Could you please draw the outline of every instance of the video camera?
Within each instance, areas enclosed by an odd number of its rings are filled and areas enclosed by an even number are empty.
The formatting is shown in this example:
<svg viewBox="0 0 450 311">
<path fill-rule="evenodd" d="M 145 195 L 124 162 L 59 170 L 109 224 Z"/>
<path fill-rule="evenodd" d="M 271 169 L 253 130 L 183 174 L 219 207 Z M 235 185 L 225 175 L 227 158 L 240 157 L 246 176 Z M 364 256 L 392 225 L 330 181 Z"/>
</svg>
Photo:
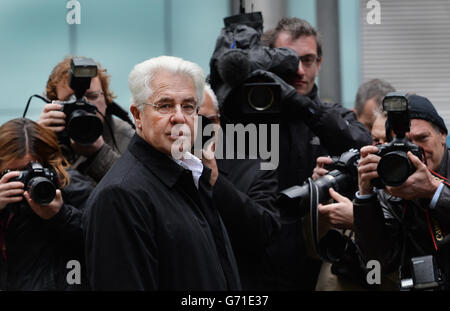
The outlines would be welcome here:
<svg viewBox="0 0 450 311">
<path fill-rule="evenodd" d="M 217 40 L 214 52 L 210 62 L 210 72 L 209 81 L 218 99 L 222 116 L 234 123 L 254 123 L 273 122 L 274 117 L 278 117 L 281 110 L 281 104 L 285 98 L 292 96 L 296 93 L 294 88 L 283 81 L 295 76 L 298 69 L 299 57 L 295 51 L 287 48 L 270 48 L 262 44 L 261 37 L 263 30 L 263 20 L 261 12 L 243 13 L 225 18 L 224 22 L 225 26 Z"/>
<path fill-rule="evenodd" d="M 51 168 L 45 168 L 38 162 L 30 162 L 27 166 L 25 170 L 19 171 L 20 175 L 16 177 L 9 179 L 9 182 L 18 181 L 24 183 L 24 189 L 29 192 L 31 197 L 33 201 L 39 204 L 44 205 L 49 204 L 55 198 L 56 194 L 56 190 L 58 187 L 58 177 L 55 171 Z M 11 171 L 12 170 L 5 170 L 0 177 L 2 176 Z"/>
<path fill-rule="evenodd" d="M 69 86 L 74 91 L 74 95 L 67 101 L 57 102 L 63 106 L 62 112 L 66 113 L 66 127 L 64 131 L 60 133 L 60 140 L 67 140 L 68 137 L 81 144 L 90 144 L 96 141 L 102 135 L 103 129 L 103 125 L 101 120 L 96 114 L 97 109 L 95 105 L 89 103 L 84 95 L 87 89 L 89 89 L 92 78 L 97 76 L 97 65 L 91 58 L 73 58 L 71 61 L 71 68 L 69 80 Z"/>
</svg>

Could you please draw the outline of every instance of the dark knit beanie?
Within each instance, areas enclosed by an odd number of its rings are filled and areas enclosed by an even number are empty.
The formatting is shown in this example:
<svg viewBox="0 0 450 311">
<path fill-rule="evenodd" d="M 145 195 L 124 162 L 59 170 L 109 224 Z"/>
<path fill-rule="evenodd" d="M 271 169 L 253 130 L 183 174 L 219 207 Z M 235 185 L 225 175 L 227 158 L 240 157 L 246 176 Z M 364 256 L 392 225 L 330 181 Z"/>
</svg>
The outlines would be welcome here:
<svg viewBox="0 0 450 311">
<path fill-rule="evenodd" d="M 448 132 L 445 124 L 442 118 L 440 117 L 432 103 L 426 98 L 418 95 L 407 95 L 408 102 L 408 106 L 410 114 L 411 119 L 422 119 L 430 122 L 437 126 L 447 134 Z"/>
</svg>

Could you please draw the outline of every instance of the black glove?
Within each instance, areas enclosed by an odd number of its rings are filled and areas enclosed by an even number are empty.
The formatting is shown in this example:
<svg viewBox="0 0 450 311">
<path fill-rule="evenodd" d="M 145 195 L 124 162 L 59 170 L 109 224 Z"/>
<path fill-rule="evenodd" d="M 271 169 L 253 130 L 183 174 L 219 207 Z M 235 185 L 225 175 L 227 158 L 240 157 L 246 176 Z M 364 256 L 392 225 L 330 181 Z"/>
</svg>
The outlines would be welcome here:
<svg viewBox="0 0 450 311">
<path fill-rule="evenodd" d="M 313 100 L 306 96 L 300 94 L 295 91 L 294 93 L 289 93 L 289 95 L 285 97 L 283 103 L 282 102 L 283 113 L 287 116 L 294 118 L 299 118 L 303 120 L 308 124 L 313 123 L 317 118 L 319 114 L 319 108 L 317 104 Z"/>
</svg>

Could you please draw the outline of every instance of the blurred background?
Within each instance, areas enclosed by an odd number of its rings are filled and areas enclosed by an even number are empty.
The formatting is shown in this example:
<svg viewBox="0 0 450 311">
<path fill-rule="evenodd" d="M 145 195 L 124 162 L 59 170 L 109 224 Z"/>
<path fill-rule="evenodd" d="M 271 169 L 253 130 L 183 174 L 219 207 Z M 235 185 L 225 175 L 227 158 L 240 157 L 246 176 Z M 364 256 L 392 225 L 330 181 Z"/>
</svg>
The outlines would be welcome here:
<svg viewBox="0 0 450 311">
<path fill-rule="evenodd" d="M 205 71 L 209 74 L 209 61 L 225 17 L 239 12 L 239 0 L 78 0 L 81 6 L 81 24 L 68 25 L 66 18 L 71 9 L 66 8 L 67 0 L 1 0 L 0 5 L 0 124 L 12 118 L 21 117 L 28 98 L 34 94 L 43 94 L 48 77 L 53 67 L 67 55 L 76 55 L 92 57 L 106 68 L 111 76 L 111 88 L 117 96 L 116 101 L 128 111 L 130 95 L 127 84 L 128 75 L 135 64 L 152 57 L 164 54 L 178 56 L 200 64 Z M 324 46 L 323 62 L 318 81 L 321 99 L 337 102 L 348 108 L 353 108 L 357 90 L 360 84 L 373 78 L 385 79 L 400 91 L 411 91 L 429 98 L 450 126 L 450 2 L 446 0 L 378 0 L 380 7 L 380 24 L 369 23 L 367 16 L 373 13 L 373 0 L 245 0 L 246 11 L 262 11 L 265 23 L 264 29 L 269 30 L 283 16 L 305 18 L 321 32 Z M 37 120 L 44 103 L 33 98 L 27 117 Z"/>
</svg>

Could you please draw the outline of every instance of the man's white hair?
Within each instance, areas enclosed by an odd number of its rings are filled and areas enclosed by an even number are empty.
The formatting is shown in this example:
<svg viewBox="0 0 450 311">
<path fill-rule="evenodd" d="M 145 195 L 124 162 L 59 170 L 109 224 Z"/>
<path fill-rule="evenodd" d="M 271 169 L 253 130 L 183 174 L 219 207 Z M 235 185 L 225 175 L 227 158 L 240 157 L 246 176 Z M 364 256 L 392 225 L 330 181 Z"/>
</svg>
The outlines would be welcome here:
<svg viewBox="0 0 450 311">
<path fill-rule="evenodd" d="M 180 58 L 172 56 L 161 56 L 149 59 L 134 66 L 133 70 L 130 73 L 128 83 L 132 95 L 131 102 L 133 104 L 141 111 L 143 110 L 148 98 L 152 95 L 154 90 L 151 89 L 151 83 L 156 73 L 160 71 L 164 71 L 175 74 L 186 75 L 192 79 L 195 85 L 198 102 L 199 104 L 203 101 L 205 80 L 204 72 L 200 66 L 192 62 L 184 60 Z"/>
<path fill-rule="evenodd" d="M 216 112 L 219 112 L 219 109 L 218 100 L 216 96 L 209 83 L 205 83 L 205 87 L 204 90 L 211 98 L 212 99 L 214 108 Z M 200 107 L 202 106 L 203 102 L 201 102 Z"/>
</svg>

